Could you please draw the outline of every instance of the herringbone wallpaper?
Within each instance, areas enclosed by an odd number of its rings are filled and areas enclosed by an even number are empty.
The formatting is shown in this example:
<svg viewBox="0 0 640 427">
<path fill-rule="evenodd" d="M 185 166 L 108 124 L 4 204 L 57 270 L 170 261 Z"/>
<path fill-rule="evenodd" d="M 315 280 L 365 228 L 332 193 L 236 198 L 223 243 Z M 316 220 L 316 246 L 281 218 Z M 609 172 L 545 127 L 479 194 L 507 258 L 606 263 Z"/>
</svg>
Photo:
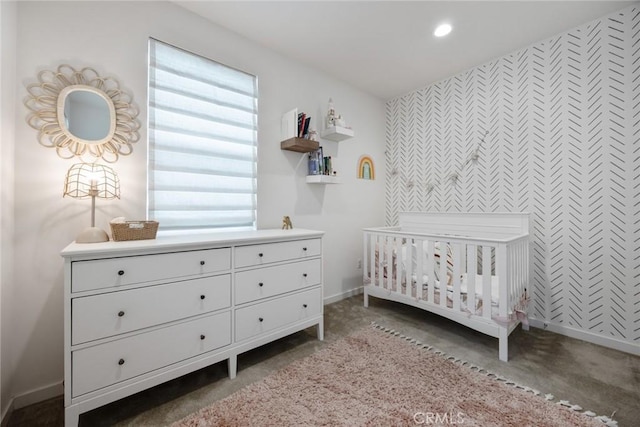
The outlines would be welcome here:
<svg viewBox="0 0 640 427">
<path fill-rule="evenodd" d="M 632 344 L 640 344 L 640 11 L 637 5 L 626 9 L 399 98 L 387 102 L 386 201 L 386 225 L 396 224 L 399 211 L 526 211 L 532 214 L 532 318 Z M 450 179 L 453 172 L 459 172 L 458 180 Z M 477 148 L 480 156 L 474 161 L 473 153 Z"/>
</svg>

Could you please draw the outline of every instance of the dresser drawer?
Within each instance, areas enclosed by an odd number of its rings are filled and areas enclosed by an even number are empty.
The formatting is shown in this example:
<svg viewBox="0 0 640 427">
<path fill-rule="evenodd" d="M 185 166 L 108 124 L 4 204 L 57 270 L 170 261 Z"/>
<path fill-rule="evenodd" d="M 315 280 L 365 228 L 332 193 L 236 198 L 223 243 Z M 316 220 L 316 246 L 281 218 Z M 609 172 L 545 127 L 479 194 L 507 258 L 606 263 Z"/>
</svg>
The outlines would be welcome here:
<svg viewBox="0 0 640 427">
<path fill-rule="evenodd" d="M 84 394 L 137 376 L 230 344 L 231 334 L 230 312 L 224 312 L 150 332 L 72 352 L 72 396 L 76 397 Z"/>
<path fill-rule="evenodd" d="M 321 259 L 314 259 L 306 261 L 296 262 L 288 264 L 243 271 L 235 274 L 235 303 L 240 304 L 284 293 L 295 290 L 299 290 L 313 285 L 317 285 L 321 283 Z"/>
<path fill-rule="evenodd" d="M 235 338 L 237 342 L 296 322 L 302 320 L 320 315 L 322 312 L 322 296 L 320 288 L 310 289 L 310 290 L 246 307 L 236 310 L 235 315 Z"/>
<path fill-rule="evenodd" d="M 100 289 L 161 280 L 173 279 L 186 276 L 203 275 L 229 270 L 231 265 L 229 248 L 182 252 L 115 258 L 109 258 L 100 260 L 78 261 L 72 263 L 72 292 Z"/>
<path fill-rule="evenodd" d="M 228 307 L 231 303 L 231 276 L 226 275 L 176 282 L 170 284 L 153 286 L 72 299 L 72 345 L 136 330 Z"/>
<path fill-rule="evenodd" d="M 235 247 L 235 267 L 245 267 L 261 265 L 275 262 L 319 256 L 321 253 L 321 239 L 308 239 L 304 240 L 290 241 Z"/>
</svg>

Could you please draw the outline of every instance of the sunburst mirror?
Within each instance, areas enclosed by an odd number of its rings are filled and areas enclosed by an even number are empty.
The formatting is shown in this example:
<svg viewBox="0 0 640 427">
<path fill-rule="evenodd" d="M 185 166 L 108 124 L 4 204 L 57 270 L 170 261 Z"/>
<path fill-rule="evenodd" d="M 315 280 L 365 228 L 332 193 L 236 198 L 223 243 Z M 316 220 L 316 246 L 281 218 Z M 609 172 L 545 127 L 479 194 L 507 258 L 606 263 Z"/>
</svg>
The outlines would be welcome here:
<svg viewBox="0 0 640 427">
<path fill-rule="evenodd" d="M 77 157 L 88 163 L 101 159 L 110 163 L 117 161 L 120 155 L 129 155 L 133 150 L 132 144 L 138 141 L 140 124 L 137 119 L 138 110 L 132 103 L 132 97 L 119 87 L 119 81 L 110 77 L 100 77 L 96 70 L 88 67 L 78 70 L 67 64 L 58 66 L 57 71 L 47 70 L 41 71 L 38 75 L 38 82 L 27 86 L 28 95 L 24 103 L 30 111 L 27 117 L 28 124 L 38 131 L 38 142 L 45 147 L 54 148 L 59 156 L 66 159 Z"/>
</svg>

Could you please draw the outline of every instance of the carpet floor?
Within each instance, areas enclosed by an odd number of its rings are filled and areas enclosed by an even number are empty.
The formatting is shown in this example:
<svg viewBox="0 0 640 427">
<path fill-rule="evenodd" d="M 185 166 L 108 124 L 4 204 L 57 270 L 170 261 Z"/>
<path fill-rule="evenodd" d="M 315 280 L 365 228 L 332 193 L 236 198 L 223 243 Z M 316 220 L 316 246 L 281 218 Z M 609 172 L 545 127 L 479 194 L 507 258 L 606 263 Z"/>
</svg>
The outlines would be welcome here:
<svg viewBox="0 0 640 427">
<path fill-rule="evenodd" d="M 258 425 L 353 426 L 400 426 L 461 424 L 470 426 L 603 426 L 600 421 L 577 411 L 580 407 L 551 402 L 552 397 L 489 373 L 458 359 L 449 358 L 427 345 L 373 325 L 362 329 L 305 358 L 295 361 L 286 367 L 176 423 L 171 427 L 238 426 Z"/>
<path fill-rule="evenodd" d="M 441 317 L 407 305 L 371 298 L 369 308 L 363 307 L 362 295 L 357 295 L 325 306 L 325 341 L 317 341 L 315 327 L 299 332 L 239 355 L 237 378 L 229 380 L 226 360 L 80 415 L 80 427 L 153 427 L 168 426 L 286 367 L 292 363 L 318 352 L 344 337 L 375 322 L 427 343 L 443 351 L 545 393 L 552 393 L 559 399 L 566 399 L 596 413 L 613 417 L 620 427 L 637 426 L 640 414 L 640 356 L 621 352 L 536 328 L 527 331 L 517 328 L 509 337 L 509 363 L 498 361 L 498 343 L 496 339 L 477 332 Z M 63 427 L 63 398 L 59 397 L 17 409 L 2 423 L 4 427 Z"/>
</svg>

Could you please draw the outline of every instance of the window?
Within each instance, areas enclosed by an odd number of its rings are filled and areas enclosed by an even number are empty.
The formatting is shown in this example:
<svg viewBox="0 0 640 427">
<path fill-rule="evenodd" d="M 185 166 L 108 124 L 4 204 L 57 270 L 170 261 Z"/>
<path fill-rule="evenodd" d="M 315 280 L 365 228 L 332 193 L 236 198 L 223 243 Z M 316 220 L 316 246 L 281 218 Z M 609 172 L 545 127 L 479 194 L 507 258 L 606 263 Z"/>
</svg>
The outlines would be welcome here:
<svg viewBox="0 0 640 427">
<path fill-rule="evenodd" d="M 148 217 L 160 222 L 160 230 L 235 229 L 256 229 L 257 171 L 257 81 L 256 77 L 150 38 L 149 47 L 149 96 L 148 100 L 149 122 Z"/>
</svg>

